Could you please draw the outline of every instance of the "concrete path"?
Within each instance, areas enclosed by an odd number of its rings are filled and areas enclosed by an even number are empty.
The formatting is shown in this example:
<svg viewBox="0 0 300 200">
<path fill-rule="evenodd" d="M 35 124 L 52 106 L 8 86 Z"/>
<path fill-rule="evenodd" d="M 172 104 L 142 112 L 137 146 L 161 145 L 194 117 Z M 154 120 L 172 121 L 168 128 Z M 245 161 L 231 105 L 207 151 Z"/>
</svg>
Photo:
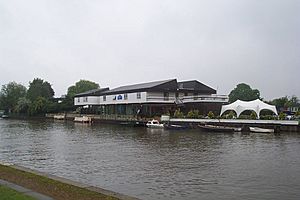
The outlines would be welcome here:
<svg viewBox="0 0 300 200">
<path fill-rule="evenodd" d="M 38 200 L 55 200 L 52 198 L 47 196 L 40 193 L 35 192 L 30 189 L 25 188 L 23 187 L 10 182 L 0 179 L 0 185 L 2 185 L 10 188 L 19 192 L 23 194 L 25 194 L 34 198 Z"/>
</svg>

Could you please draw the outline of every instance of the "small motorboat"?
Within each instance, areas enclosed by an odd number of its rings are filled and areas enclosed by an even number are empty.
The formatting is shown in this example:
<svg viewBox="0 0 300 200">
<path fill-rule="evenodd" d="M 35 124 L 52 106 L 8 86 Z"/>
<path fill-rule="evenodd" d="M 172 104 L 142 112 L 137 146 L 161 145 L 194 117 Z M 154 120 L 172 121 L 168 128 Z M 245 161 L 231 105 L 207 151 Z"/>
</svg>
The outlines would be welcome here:
<svg viewBox="0 0 300 200">
<path fill-rule="evenodd" d="M 92 118 L 91 117 L 83 116 L 81 117 L 76 117 L 74 118 L 74 122 L 87 123 L 92 123 Z"/>
<path fill-rule="evenodd" d="M 199 128 L 206 131 L 213 132 L 233 132 L 231 133 L 235 132 L 235 128 L 231 127 L 220 126 L 208 125 L 198 125 Z"/>
<path fill-rule="evenodd" d="M 164 128 L 164 124 L 160 124 L 158 120 L 153 119 L 153 120 L 147 122 L 146 125 L 148 128 Z"/>
<path fill-rule="evenodd" d="M 55 115 L 52 117 L 56 120 L 64 120 L 65 119 L 65 115 Z"/>
<path fill-rule="evenodd" d="M 9 118 L 9 116 L 4 114 L 0 117 L 3 119 L 5 119 Z"/>
<path fill-rule="evenodd" d="M 250 131 L 250 132 L 261 133 L 274 133 L 274 129 L 261 128 L 257 127 L 249 127 Z"/>
<path fill-rule="evenodd" d="M 233 130 L 234 128 L 234 132 L 242 132 L 242 128 L 238 128 L 234 127 Z"/>
</svg>

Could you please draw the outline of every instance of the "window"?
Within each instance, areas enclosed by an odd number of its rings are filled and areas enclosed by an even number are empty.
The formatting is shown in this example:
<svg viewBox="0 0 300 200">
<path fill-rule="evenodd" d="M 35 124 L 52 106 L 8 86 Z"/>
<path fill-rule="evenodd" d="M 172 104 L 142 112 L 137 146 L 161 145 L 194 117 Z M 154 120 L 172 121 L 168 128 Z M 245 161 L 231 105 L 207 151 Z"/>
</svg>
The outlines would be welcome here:
<svg viewBox="0 0 300 200">
<path fill-rule="evenodd" d="M 83 102 L 88 102 L 88 97 L 84 97 Z"/>
<path fill-rule="evenodd" d="M 196 93 L 192 94 L 194 95 L 194 100 L 197 100 L 198 98 L 198 93 Z"/>
<path fill-rule="evenodd" d="M 103 96 L 103 101 L 106 101 L 106 95 Z"/>
<path fill-rule="evenodd" d="M 124 100 L 127 100 L 128 98 L 128 94 L 126 94 L 128 93 L 124 94 Z"/>
<path fill-rule="evenodd" d="M 169 100 L 169 93 L 168 92 L 164 92 L 164 100 L 167 101 Z"/>
<path fill-rule="evenodd" d="M 80 97 L 78 97 L 77 100 L 77 102 L 80 102 Z"/>
<path fill-rule="evenodd" d="M 141 93 L 139 91 L 137 94 L 137 99 L 141 99 Z"/>
</svg>

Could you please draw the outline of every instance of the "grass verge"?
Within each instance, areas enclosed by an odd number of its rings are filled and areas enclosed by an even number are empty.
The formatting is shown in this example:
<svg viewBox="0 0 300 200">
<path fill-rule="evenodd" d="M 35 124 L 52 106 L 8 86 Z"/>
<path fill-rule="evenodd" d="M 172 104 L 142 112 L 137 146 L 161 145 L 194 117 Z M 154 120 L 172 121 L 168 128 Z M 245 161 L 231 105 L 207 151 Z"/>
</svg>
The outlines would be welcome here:
<svg viewBox="0 0 300 200">
<path fill-rule="evenodd" d="M 12 189 L 5 186 L 0 185 L 0 199 L 3 200 L 35 200 L 35 198 L 28 196 L 24 194 L 18 192 Z"/>
<path fill-rule="evenodd" d="M 40 193 L 44 194 L 59 200 L 72 200 L 76 199 L 93 200 L 97 200 L 101 199 L 106 200 L 114 200 L 121 199 L 114 196 L 107 195 L 84 188 L 65 183 L 55 180 L 48 178 L 44 176 L 29 172 L 18 169 L 16 167 L 3 165 L 0 164 L 0 179 L 2 179 L 16 184 L 27 188 Z"/>
</svg>

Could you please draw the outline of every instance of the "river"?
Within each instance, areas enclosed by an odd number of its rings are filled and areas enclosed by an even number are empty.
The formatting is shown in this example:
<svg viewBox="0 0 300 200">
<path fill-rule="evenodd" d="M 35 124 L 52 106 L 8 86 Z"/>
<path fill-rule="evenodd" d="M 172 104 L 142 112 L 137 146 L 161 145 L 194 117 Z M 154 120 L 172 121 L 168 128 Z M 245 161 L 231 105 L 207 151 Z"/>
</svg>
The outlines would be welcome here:
<svg viewBox="0 0 300 200">
<path fill-rule="evenodd" d="M 203 200 L 210 199 L 273 199 L 300 199 L 300 135 L 296 133 L 283 133 L 279 136 L 264 134 L 238 134 L 206 133 L 199 130 L 170 131 L 102 124 L 94 125 L 75 124 L 71 122 L 8 120 L 0 119 L 0 161 L 11 163 L 85 183 L 143 199 L 199 199 Z"/>
</svg>

